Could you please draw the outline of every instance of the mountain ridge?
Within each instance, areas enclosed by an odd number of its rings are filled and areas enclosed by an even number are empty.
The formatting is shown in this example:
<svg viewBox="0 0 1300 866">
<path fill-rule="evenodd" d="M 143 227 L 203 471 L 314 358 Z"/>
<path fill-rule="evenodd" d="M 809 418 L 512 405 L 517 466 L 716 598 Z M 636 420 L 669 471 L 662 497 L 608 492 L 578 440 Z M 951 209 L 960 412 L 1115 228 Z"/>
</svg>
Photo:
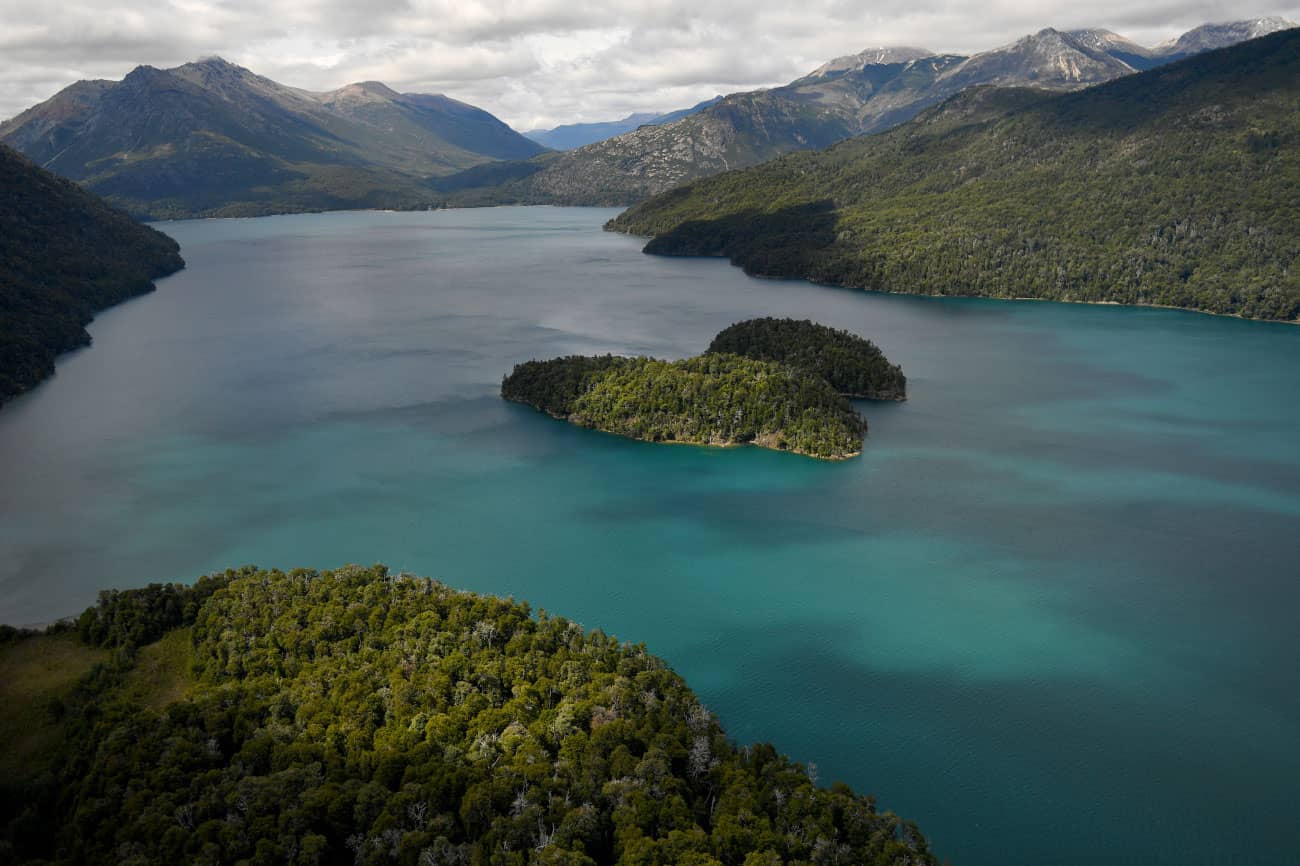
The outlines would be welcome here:
<svg viewBox="0 0 1300 866">
<path fill-rule="evenodd" d="M 441 95 L 401 94 L 379 82 L 358 82 L 320 93 L 282 85 L 215 56 L 165 71 L 141 65 L 119 82 L 80 81 L 0 126 L 0 138 L 48 168 L 75 180 L 135 215 L 153 218 L 233 216 L 347 208 L 401 209 L 502 204 L 626 206 L 691 180 L 764 162 L 790 152 L 821 149 L 855 136 L 887 130 L 970 86 L 989 85 L 1068 90 L 1090 86 L 1289 24 L 1276 17 L 1197 27 L 1162 47 L 1147 49 L 1107 29 L 1041 30 L 977 55 L 927 54 L 928 49 L 886 46 L 835 59 L 782 87 L 733 94 L 657 118 L 630 131 L 567 151 L 548 151 L 482 110 Z"/>
<path fill-rule="evenodd" d="M 142 64 L 118 82 L 79 82 L 0 125 L 0 138 L 42 165 L 76 181 L 134 213 L 151 217 L 255 215 L 260 213 L 357 207 L 413 207 L 437 205 L 439 199 L 424 180 L 494 161 L 529 158 L 545 151 L 487 112 L 442 95 L 401 94 L 377 82 L 362 82 L 319 93 L 284 85 L 216 56 L 164 70 Z"/>
<path fill-rule="evenodd" d="M 723 255 L 752 273 L 891 292 L 1168 306 L 1252 318 L 1300 322 L 1300 27 L 1074 92 L 1054 94 L 1028 89 L 970 88 L 893 131 L 842 142 L 823 152 L 791 154 L 763 165 L 692 182 L 634 207 L 608 224 L 613 229 L 653 237 L 645 251 L 670 255 Z"/>
<path fill-rule="evenodd" d="M 906 59 L 922 49 L 878 48 L 861 53 L 897 62 L 857 65 L 849 60 L 861 54 L 837 59 L 782 87 L 727 95 L 719 103 L 675 123 L 631 132 L 533 163 L 535 169 L 499 187 L 466 194 L 452 203 L 547 203 L 615 206 L 631 204 L 690 180 L 757 164 L 792 151 L 820 149 L 850 137 L 887 130 L 967 87 L 987 84 L 1066 90 L 1094 85 L 1181 58 L 1146 49 L 1110 31 L 1095 29 L 1067 31 L 1044 28 L 1005 45 L 969 56 L 942 54 Z M 1254 19 L 1229 25 L 1207 25 L 1206 44 L 1285 25 L 1283 19 Z"/>
</svg>

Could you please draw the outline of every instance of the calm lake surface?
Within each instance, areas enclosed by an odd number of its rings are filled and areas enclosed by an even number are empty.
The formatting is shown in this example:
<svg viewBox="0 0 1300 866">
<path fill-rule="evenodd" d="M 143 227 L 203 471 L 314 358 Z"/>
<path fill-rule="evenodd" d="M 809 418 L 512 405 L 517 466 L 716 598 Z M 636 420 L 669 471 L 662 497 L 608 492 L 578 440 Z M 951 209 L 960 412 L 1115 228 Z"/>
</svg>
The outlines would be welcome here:
<svg viewBox="0 0 1300 866">
<path fill-rule="evenodd" d="M 882 296 L 746 277 L 721 261 L 648 258 L 637 240 L 599 231 L 613 210 L 528 208 L 409 214 L 353 213 L 163 224 L 181 243 L 190 268 L 93 323 L 94 347 L 62 358 L 56 378 L 0 412 L 0 622 L 39 622 L 82 609 L 100 589 L 183 578 L 246 563 L 283 567 L 381 562 L 473 590 L 516 597 L 648 647 L 671 662 L 739 741 L 766 740 L 919 823 L 939 852 L 961 866 L 1033 864 L 1286 864 L 1300 856 L 1300 399 L 1300 328 L 1154 310 Z M 872 426 L 863 457 L 839 465 L 754 449 L 708 450 L 637 443 L 571 427 L 497 397 L 500 377 L 519 361 L 571 353 L 697 354 L 724 325 L 759 314 L 811 318 L 871 337 L 909 374 L 909 403 L 860 406 Z"/>
</svg>

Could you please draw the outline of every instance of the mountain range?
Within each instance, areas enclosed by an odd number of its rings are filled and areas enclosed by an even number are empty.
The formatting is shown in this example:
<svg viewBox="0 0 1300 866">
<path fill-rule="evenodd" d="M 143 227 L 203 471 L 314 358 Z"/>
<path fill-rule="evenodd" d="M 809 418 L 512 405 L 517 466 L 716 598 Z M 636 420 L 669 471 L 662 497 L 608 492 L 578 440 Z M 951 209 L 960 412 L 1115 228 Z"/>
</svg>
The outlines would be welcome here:
<svg viewBox="0 0 1300 866">
<path fill-rule="evenodd" d="M 733 94 L 684 119 L 631 132 L 559 155 L 538 159 L 503 188 L 463 196 L 466 204 L 490 201 L 600 205 L 627 205 L 692 179 L 760 163 L 791 151 L 820 149 L 849 137 L 886 130 L 973 85 L 1024 86 L 1053 90 L 1079 89 L 1296 25 L 1279 17 L 1199 27 L 1164 45 L 1148 49 L 1105 29 L 1063 31 L 1047 28 L 1005 46 L 971 56 L 937 53 L 921 48 L 875 48 L 830 62 L 788 85 L 769 90 Z"/>
<path fill-rule="evenodd" d="M 401 209 L 511 203 L 595 205 L 627 205 L 693 179 L 760 163 L 792 151 L 820 149 L 853 136 L 886 130 L 973 85 L 1026 86 L 1051 90 L 1076 90 L 1291 26 L 1280 18 L 1201 26 L 1164 45 L 1148 49 L 1109 31 L 1045 29 L 999 48 L 968 57 L 911 47 L 877 48 L 834 60 L 783 87 L 731 95 L 643 122 L 636 114 L 615 124 L 640 124 L 635 130 L 563 152 L 549 151 L 484 111 L 445 96 L 399 93 L 378 82 L 361 82 L 322 94 L 280 84 L 216 57 L 168 70 L 140 66 L 120 81 L 81 81 L 0 126 L 0 139 L 51 171 L 77 181 L 114 204 L 140 217 L 247 216 L 281 212 L 358 208 Z M 557 148 L 610 130 L 604 124 L 550 130 Z"/>
<path fill-rule="evenodd" d="M 0 139 L 50 170 L 72 179 L 135 214 L 157 218 L 196 215 L 229 216 L 305 210 L 371 207 L 420 207 L 436 204 L 436 196 L 423 181 L 428 177 L 446 175 L 490 161 L 526 159 L 545 150 L 487 112 L 445 96 L 398 93 L 377 82 L 355 83 L 331 92 L 316 93 L 282 85 L 217 57 L 166 70 L 141 65 L 120 81 L 81 81 L 0 126 Z"/>
<path fill-rule="evenodd" d="M 548 148 L 561 151 L 574 149 L 635 130 L 643 126 L 652 126 L 670 123 L 696 113 L 720 101 L 723 97 L 717 96 L 688 108 L 662 114 L 644 112 L 631 114 L 621 119 L 613 121 L 565 124 L 549 129 L 537 129 L 524 132 L 524 136 Z"/>
<path fill-rule="evenodd" d="M 610 223 L 617 230 L 653 237 L 645 251 L 673 255 L 722 255 L 752 273 L 892 292 L 1172 306 L 1251 318 L 1300 321 L 1300 34 L 1297 27 L 1078 91 L 1056 94 L 1029 88 L 971 87 L 891 131 L 852 139 L 822 151 L 791 154 L 752 168 L 697 180 L 640 203 Z"/>
</svg>

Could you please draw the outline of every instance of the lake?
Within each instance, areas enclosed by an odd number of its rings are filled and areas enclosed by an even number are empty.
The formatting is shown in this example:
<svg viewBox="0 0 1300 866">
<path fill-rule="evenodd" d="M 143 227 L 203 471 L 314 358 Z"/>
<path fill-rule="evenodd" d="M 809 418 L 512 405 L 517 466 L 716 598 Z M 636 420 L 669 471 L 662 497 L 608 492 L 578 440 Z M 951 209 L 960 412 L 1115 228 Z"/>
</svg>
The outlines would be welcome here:
<svg viewBox="0 0 1300 866">
<path fill-rule="evenodd" d="M 613 210 L 512 208 L 428 213 L 346 213 L 162 224 L 182 245 L 189 267 L 146 296 L 102 314 L 91 327 L 94 346 L 61 358 L 56 377 L 0 412 L 0 622 L 37 623 L 84 609 L 101 589 L 180 579 L 247 563 L 285 568 L 381 562 L 471 590 L 512 596 L 650 648 L 682 673 L 737 741 L 765 740 L 917 821 L 940 854 L 963 866 L 1034 864 L 1284 864 L 1300 852 L 1300 399 L 1300 328 L 1162 310 L 891 296 L 748 278 L 722 261 L 645 257 L 638 240 L 599 231 Z M 909 375 L 909 402 L 859 405 L 871 425 L 863 457 L 834 464 L 769 451 L 655 446 L 579 429 L 498 398 L 499 380 L 516 362 L 578 352 L 692 356 L 732 321 L 762 315 L 806 317 L 870 337 Z"/>
</svg>

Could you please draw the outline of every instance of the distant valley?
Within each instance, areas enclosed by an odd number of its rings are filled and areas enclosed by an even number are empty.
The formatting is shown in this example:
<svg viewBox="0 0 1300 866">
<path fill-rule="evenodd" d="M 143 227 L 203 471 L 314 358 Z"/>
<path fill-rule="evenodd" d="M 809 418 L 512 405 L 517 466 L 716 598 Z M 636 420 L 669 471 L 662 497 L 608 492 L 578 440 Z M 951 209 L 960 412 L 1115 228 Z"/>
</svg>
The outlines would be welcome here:
<svg viewBox="0 0 1300 866">
<path fill-rule="evenodd" d="M 619 135 L 634 131 L 643 126 L 656 126 L 674 122 L 703 110 L 719 102 L 724 97 L 718 96 L 688 108 L 661 114 L 650 112 L 633 113 L 624 118 L 614 121 L 566 124 L 550 129 L 539 129 L 523 132 L 524 136 L 548 148 L 555 150 L 571 150 Z"/>
</svg>

